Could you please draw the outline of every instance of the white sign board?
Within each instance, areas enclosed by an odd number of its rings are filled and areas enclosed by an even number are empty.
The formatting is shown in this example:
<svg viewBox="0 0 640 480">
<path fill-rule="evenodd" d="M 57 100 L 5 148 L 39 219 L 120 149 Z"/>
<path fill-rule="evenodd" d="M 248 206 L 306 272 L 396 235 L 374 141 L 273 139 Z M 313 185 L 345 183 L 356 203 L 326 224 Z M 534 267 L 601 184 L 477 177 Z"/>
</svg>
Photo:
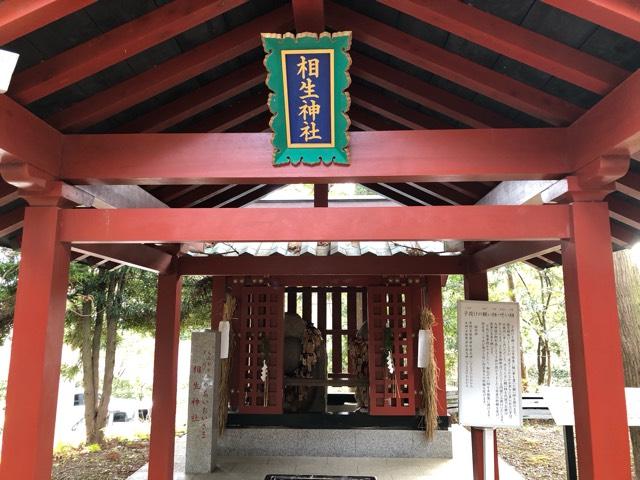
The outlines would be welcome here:
<svg viewBox="0 0 640 480">
<path fill-rule="evenodd" d="M 515 303 L 472 301 L 459 301 L 458 306 L 458 366 L 459 416 L 460 424 L 467 426 L 491 428 L 504 427 L 518 427 L 522 425 L 520 360 L 519 305 Z"/>
<path fill-rule="evenodd" d="M 563 426 L 572 426 L 575 424 L 572 391 L 572 387 L 544 387 L 541 391 L 556 425 Z M 628 422 L 628 426 L 640 426 L 640 388 L 625 388 L 627 414 Z"/>
</svg>

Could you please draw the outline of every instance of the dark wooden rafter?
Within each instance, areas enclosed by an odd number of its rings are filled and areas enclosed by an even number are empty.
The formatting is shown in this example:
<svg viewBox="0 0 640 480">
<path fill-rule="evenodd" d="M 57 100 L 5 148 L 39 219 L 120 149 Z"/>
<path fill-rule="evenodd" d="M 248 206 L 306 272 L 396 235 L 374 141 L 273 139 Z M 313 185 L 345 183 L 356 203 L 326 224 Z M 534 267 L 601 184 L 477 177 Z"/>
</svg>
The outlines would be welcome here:
<svg viewBox="0 0 640 480">
<path fill-rule="evenodd" d="M 554 125 L 568 125 L 585 113 L 583 109 L 566 101 L 542 91 L 427 42 L 400 31 L 383 23 L 332 2 L 327 2 L 326 7 L 327 22 L 333 29 L 351 29 L 356 39 L 396 57 L 509 106 Z"/>
<path fill-rule="evenodd" d="M 11 88 L 11 96 L 24 104 L 31 103 L 137 54 L 246 2 L 246 0 L 227 0 L 223 1 L 197 0 L 176 0 L 152 11 L 73 48 L 65 51 L 34 66 L 16 75 Z"/>
<path fill-rule="evenodd" d="M 633 172 L 628 172 L 627 174 L 616 182 L 616 190 L 622 193 L 627 196 L 635 199 L 640 201 L 640 174 Z"/>
<path fill-rule="evenodd" d="M 119 127 L 117 131 L 129 133 L 161 132 L 206 110 L 216 105 L 232 98 L 264 82 L 266 75 L 264 65 L 260 62 L 256 62 L 236 70 L 231 73 L 158 108 Z"/>
<path fill-rule="evenodd" d="M 564 10 L 574 15 L 638 41 L 640 41 L 640 9 L 634 0 L 586 0 L 578 2 L 574 0 L 542 0 L 546 3 L 556 8 Z"/>
<path fill-rule="evenodd" d="M 382 131 L 403 130 L 407 128 L 403 125 L 364 108 L 360 105 L 355 103 L 350 106 L 349 114 L 351 125 L 363 131 Z"/>
<path fill-rule="evenodd" d="M 607 202 L 609 206 L 610 216 L 614 219 L 638 230 L 640 230 L 640 203 L 631 199 L 627 200 L 615 193 L 608 197 Z"/>
<path fill-rule="evenodd" d="M 298 33 L 307 32 L 320 33 L 325 31 L 324 0 L 292 0 L 293 15 L 295 28 Z"/>
<path fill-rule="evenodd" d="M 286 5 L 274 11 L 242 25 L 161 64 L 77 103 L 66 109 L 51 116 L 48 120 L 51 124 L 64 131 L 77 131 L 89 127 L 149 98 L 260 46 L 260 33 L 266 31 L 284 31 L 291 25 L 291 12 Z"/>
<path fill-rule="evenodd" d="M 22 228 L 24 220 L 24 206 L 20 206 L 0 215 L 0 238 L 9 235 L 14 232 Z"/>
<path fill-rule="evenodd" d="M 387 90 L 471 127 L 483 128 L 518 127 L 517 123 L 479 105 L 419 79 L 407 73 L 389 66 L 381 62 L 360 53 L 353 51 L 351 55 L 353 63 L 350 69 L 352 75 L 372 83 Z"/>
<path fill-rule="evenodd" d="M 352 103 L 378 114 L 410 129 L 441 129 L 454 128 L 451 124 L 425 114 L 405 105 L 400 102 L 370 88 L 359 84 L 355 84 L 350 87 L 349 91 Z"/>
<path fill-rule="evenodd" d="M 629 75 L 627 71 L 581 51 L 473 7 L 457 0 L 446 0 L 426 2 L 419 0 L 380 0 L 384 4 L 484 47 L 588 90 L 604 95 L 611 91 Z M 582 3 L 569 0 L 574 5 Z M 640 30 L 640 20 L 636 29 Z"/>
<path fill-rule="evenodd" d="M 187 124 L 180 130 L 192 132 L 224 132 L 268 110 L 267 101 L 268 96 L 266 91 L 262 91 L 247 96 L 238 101 L 226 106 L 222 111 L 218 111 L 210 116 L 203 119 L 192 125 Z"/>
<path fill-rule="evenodd" d="M 19 198 L 18 191 L 15 187 L 7 183 L 0 179 L 0 206 L 3 206 L 13 202 Z"/>
<path fill-rule="evenodd" d="M 85 7 L 95 2 L 97 0 L 8 0 L 0 3 L 0 45 L 4 45 L 14 40 L 40 28 L 50 23 Z"/>
</svg>

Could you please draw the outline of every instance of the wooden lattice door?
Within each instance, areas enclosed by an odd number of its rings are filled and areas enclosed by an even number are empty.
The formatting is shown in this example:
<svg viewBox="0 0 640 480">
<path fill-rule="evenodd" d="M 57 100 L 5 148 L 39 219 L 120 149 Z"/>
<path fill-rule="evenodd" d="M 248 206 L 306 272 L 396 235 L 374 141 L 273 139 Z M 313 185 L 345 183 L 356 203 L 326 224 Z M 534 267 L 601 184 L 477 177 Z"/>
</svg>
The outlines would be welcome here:
<svg viewBox="0 0 640 480">
<path fill-rule="evenodd" d="M 415 382 L 414 335 L 415 303 L 416 289 L 399 286 L 397 287 L 369 287 L 368 292 L 369 391 L 370 415 L 414 415 L 416 410 Z M 394 374 L 389 373 L 387 347 L 391 348 L 394 370 Z"/>
<path fill-rule="evenodd" d="M 243 287 L 239 304 L 241 311 L 240 317 L 239 366 L 237 370 L 239 377 L 239 390 L 240 396 L 239 409 L 240 413 L 282 413 L 283 405 L 283 374 L 284 320 L 284 289 L 268 287 Z M 264 361 L 268 365 L 268 375 L 265 383 L 262 377 Z"/>
</svg>

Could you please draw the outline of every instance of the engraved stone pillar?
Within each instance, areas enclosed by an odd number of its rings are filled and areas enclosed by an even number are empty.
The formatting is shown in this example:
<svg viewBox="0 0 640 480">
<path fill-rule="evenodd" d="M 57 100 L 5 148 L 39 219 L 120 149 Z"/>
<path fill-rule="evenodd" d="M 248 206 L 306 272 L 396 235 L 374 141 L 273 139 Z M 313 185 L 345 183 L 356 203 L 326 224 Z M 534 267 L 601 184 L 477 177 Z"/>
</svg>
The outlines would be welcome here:
<svg viewBox="0 0 640 480">
<path fill-rule="evenodd" d="M 212 472 L 215 466 L 215 451 L 218 439 L 218 410 L 220 366 L 220 333 L 215 331 L 193 332 L 191 342 L 191 353 L 186 453 L 186 473 L 207 473 Z"/>
</svg>

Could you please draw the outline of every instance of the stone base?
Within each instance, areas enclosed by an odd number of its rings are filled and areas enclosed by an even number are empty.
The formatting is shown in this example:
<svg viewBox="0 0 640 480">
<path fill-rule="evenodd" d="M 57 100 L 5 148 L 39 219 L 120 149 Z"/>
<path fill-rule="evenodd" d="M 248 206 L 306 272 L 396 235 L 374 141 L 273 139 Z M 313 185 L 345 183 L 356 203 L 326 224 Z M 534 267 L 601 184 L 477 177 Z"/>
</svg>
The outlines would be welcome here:
<svg viewBox="0 0 640 480">
<path fill-rule="evenodd" d="M 228 428 L 222 437 L 218 439 L 217 456 L 298 456 L 335 457 L 426 458 L 452 458 L 452 431 L 436 431 L 433 442 L 427 442 L 423 432 L 414 430 L 350 429 L 293 429 L 271 428 Z"/>
</svg>

